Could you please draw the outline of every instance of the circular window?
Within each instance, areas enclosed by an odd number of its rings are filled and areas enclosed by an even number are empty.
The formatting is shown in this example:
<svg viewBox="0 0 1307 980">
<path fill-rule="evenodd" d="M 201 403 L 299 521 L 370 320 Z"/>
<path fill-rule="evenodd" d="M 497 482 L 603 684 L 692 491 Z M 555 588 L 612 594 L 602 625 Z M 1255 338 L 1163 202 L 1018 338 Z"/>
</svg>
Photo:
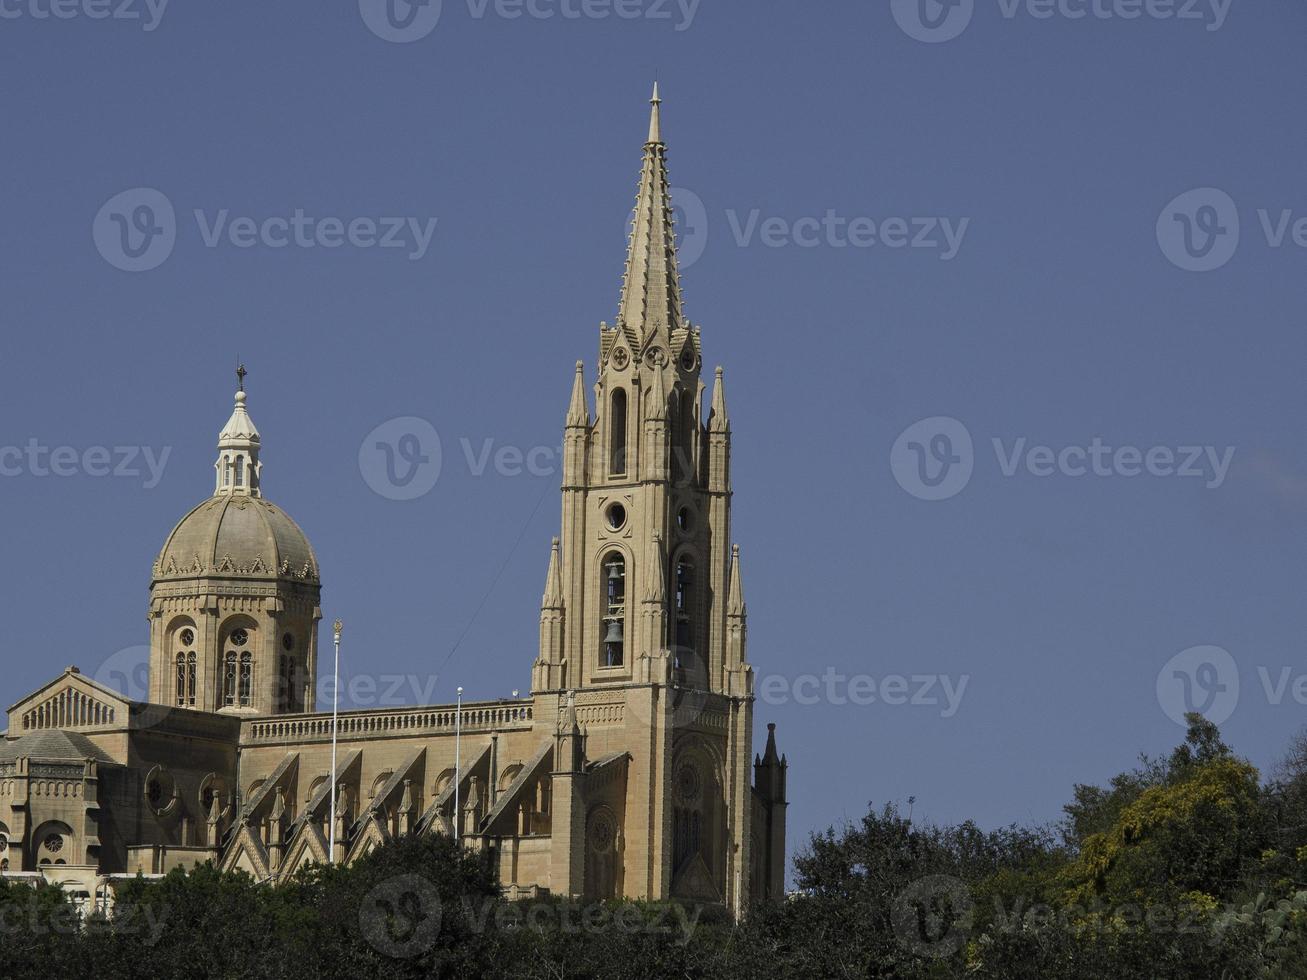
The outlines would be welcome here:
<svg viewBox="0 0 1307 980">
<path fill-rule="evenodd" d="M 157 806 L 162 798 L 163 792 L 161 783 L 156 779 L 152 779 L 147 783 L 146 793 L 147 799 L 152 806 Z"/>
<path fill-rule="evenodd" d="M 243 628 L 238 628 L 231 633 L 231 642 L 237 646 L 245 646 L 248 641 L 248 632 Z"/>
<path fill-rule="evenodd" d="M 64 840 L 61 834 L 53 833 L 46 837 L 43 843 L 46 850 L 52 853 L 56 853 L 60 851 L 64 845 Z"/>
<path fill-rule="evenodd" d="M 608 527 L 612 530 L 617 530 L 624 526 L 626 522 L 626 511 L 623 505 L 619 503 L 612 503 L 606 510 L 605 514 Z"/>
<path fill-rule="evenodd" d="M 0 833 L 0 854 L 6 853 L 8 849 L 8 840 L 6 836 Z"/>
<path fill-rule="evenodd" d="M 186 628 L 181 631 L 180 635 L 181 643 L 186 646 L 189 646 L 193 644 L 195 636 L 194 631 L 189 628 Z"/>
<path fill-rule="evenodd" d="M 293 651 L 295 644 L 295 638 L 290 632 L 283 634 L 282 641 L 283 648 L 287 651 Z"/>
<path fill-rule="evenodd" d="M 591 819 L 589 842 L 592 850 L 598 853 L 606 853 L 613 848 L 616 835 L 616 825 L 614 816 L 605 808 L 595 812 Z"/>
<path fill-rule="evenodd" d="M 676 520 L 678 529 L 683 533 L 689 533 L 693 528 L 693 515 L 688 507 L 681 507 L 677 513 Z"/>
<path fill-rule="evenodd" d="M 680 801 L 684 803 L 692 803 L 698 800 L 701 790 L 701 777 L 693 763 L 684 762 L 678 768 L 675 778 L 676 793 Z"/>
</svg>

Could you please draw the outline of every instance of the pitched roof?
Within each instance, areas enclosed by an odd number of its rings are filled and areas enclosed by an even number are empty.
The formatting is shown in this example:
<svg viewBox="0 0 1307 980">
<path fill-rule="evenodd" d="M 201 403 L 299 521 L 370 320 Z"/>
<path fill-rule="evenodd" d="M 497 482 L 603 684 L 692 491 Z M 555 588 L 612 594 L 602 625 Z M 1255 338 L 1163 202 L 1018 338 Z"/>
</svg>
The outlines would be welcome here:
<svg viewBox="0 0 1307 980">
<path fill-rule="evenodd" d="M 80 733 L 49 728 L 0 743 L 0 762 L 8 762 L 24 757 L 46 761 L 82 761 L 91 760 L 101 763 L 118 764 L 115 760 Z"/>
</svg>

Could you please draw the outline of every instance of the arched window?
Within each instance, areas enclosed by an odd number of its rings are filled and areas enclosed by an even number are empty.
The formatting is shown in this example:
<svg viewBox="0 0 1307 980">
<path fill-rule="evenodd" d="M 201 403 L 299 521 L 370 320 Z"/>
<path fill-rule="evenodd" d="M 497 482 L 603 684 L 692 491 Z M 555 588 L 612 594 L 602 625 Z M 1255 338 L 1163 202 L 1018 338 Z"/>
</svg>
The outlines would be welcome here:
<svg viewBox="0 0 1307 980">
<path fill-rule="evenodd" d="M 617 388 L 612 392 L 609 425 L 610 447 L 610 475 L 624 475 L 627 470 L 627 395 L 625 389 Z"/>
<path fill-rule="evenodd" d="M 295 668 L 294 661 L 291 656 L 283 655 L 281 659 L 281 703 L 284 711 L 289 712 L 295 710 Z"/>
<path fill-rule="evenodd" d="M 694 445 L 694 431 L 696 422 L 694 412 L 694 400 L 689 391 L 678 391 L 673 400 L 673 417 L 671 421 L 671 430 L 672 480 L 675 485 L 687 485 L 695 472 Z"/>
<path fill-rule="evenodd" d="M 675 641 L 678 650 L 692 651 L 694 644 L 693 624 L 694 608 L 693 596 L 694 566 L 688 557 L 681 557 L 676 562 L 673 587 L 674 603 Z"/>
<path fill-rule="evenodd" d="M 238 488 L 244 484 L 244 471 L 245 473 L 244 457 L 238 454 L 235 458 L 235 484 Z"/>
<path fill-rule="evenodd" d="M 605 667 L 618 667 L 624 664 L 625 600 L 625 561 L 621 554 L 613 552 L 606 556 L 602 564 L 604 596 L 601 630 L 601 643 L 600 666 Z"/>
<path fill-rule="evenodd" d="M 197 668 L 196 652 L 189 652 L 187 655 L 187 700 L 188 706 L 194 707 L 196 703 Z"/>
<path fill-rule="evenodd" d="M 178 706 L 185 706 L 185 690 L 186 672 L 185 655 L 179 652 L 176 656 L 176 700 Z"/>
<path fill-rule="evenodd" d="M 248 652 L 241 652 L 240 658 L 239 693 L 241 707 L 249 707 L 252 702 L 252 655 Z"/>
<path fill-rule="evenodd" d="M 231 463 L 229 459 L 224 458 L 221 465 L 222 475 L 222 486 L 225 487 L 229 486 L 231 482 Z"/>
<path fill-rule="evenodd" d="M 232 706 L 236 705 L 237 681 L 237 656 L 235 652 L 228 652 L 225 659 L 224 672 L 224 706 Z"/>
</svg>

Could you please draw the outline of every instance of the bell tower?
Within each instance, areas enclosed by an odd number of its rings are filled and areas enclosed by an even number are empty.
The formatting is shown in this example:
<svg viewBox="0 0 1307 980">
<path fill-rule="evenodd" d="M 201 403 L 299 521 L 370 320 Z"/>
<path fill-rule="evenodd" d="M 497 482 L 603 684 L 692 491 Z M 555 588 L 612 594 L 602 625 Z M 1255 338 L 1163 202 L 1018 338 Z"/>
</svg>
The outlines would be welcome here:
<svg viewBox="0 0 1307 980">
<path fill-rule="evenodd" d="M 533 692 L 580 705 L 624 695 L 629 736 L 654 749 L 652 757 L 634 760 L 627 813 L 650 811 L 651 826 L 627 825 L 632 847 L 647 834 L 653 854 L 644 892 L 653 899 L 678 894 L 743 907 L 748 888 L 753 677 L 746 660 L 744 608 L 737 549 L 731 543 L 730 429 L 721 367 L 713 371 L 711 393 L 704 381 L 700 329 L 684 315 L 659 94 L 655 84 L 616 320 L 600 324 L 592 413 L 584 364 L 577 361 L 564 432 L 561 534 L 552 544 L 541 611 L 540 650 L 533 671 Z M 630 729 L 639 718 L 643 733 Z"/>
<path fill-rule="evenodd" d="M 730 429 L 721 367 L 714 371 L 710 401 L 703 377 L 700 329 L 684 316 L 658 91 L 655 87 L 616 322 L 601 325 L 592 417 L 583 362 L 577 362 L 565 424 L 562 531 L 552 548 L 542 611 L 541 644 L 533 685 L 536 690 L 560 690 L 616 683 L 678 680 L 705 691 L 745 695 L 743 631 L 731 642 L 728 603 L 735 559 L 730 540 Z"/>
</svg>

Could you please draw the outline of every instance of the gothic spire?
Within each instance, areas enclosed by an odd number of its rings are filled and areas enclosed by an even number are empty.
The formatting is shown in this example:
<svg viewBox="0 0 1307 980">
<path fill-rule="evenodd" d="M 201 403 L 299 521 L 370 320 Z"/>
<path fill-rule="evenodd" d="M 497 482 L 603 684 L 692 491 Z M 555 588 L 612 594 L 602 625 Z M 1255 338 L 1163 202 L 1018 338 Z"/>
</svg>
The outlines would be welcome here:
<svg viewBox="0 0 1307 980">
<path fill-rule="evenodd" d="M 624 280 L 616 326 L 628 328 L 642 341 L 659 329 L 667 336 L 682 323 L 682 306 L 671 200 L 666 167 L 666 144 L 662 141 L 660 113 L 661 100 L 655 82 L 648 139 L 644 147 L 644 157 L 631 230 Z"/>
</svg>

